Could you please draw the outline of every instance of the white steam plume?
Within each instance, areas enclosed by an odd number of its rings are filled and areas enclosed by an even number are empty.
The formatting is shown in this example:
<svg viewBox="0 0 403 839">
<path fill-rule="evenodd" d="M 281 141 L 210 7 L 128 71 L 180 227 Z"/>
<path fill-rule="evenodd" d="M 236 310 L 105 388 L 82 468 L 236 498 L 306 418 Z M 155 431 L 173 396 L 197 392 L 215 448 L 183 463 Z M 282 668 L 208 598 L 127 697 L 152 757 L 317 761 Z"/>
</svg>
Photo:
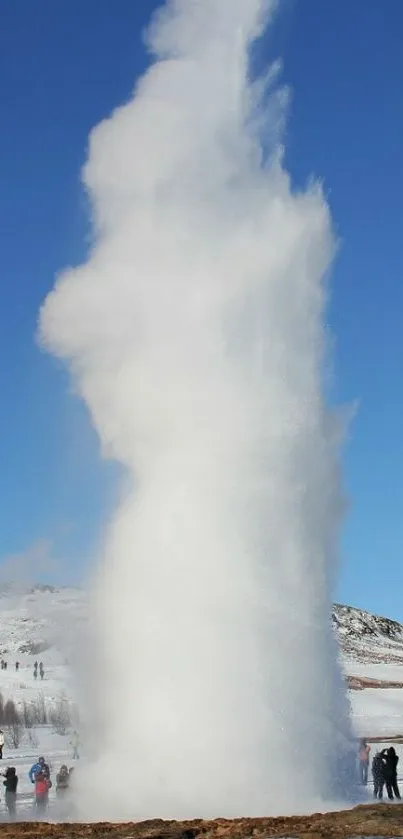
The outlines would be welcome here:
<svg viewBox="0 0 403 839">
<path fill-rule="evenodd" d="M 155 19 L 149 35 L 156 61 L 139 83 L 132 99 L 93 130 L 83 178 L 92 200 L 96 236 L 86 264 L 62 274 L 40 313 L 43 345 L 69 363 L 76 387 L 88 406 L 105 454 L 125 465 L 131 484 L 108 529 L 94 600 L 100 670 L 96 690 L 99 755 L 83 777 L 85 814 L 94 818 L 233 816 L 308 809 L 331 797 L 340 754 L 337 743 L 349 726 L 329 621 L 340 506 L 337 466 L 338 440 L 323 403 L 325 275 L 335 249 L 328 209 L 318 185 L 294 195 L 278 147 L 284 95 L 273 91 L 266 110 L 260 104 L 264 83 L 250 84 L 247 51 L 268 20 L 275 4 L 261 0 L 174 0 Z M 263 163 L 260 132 L 273 139 L 269 163 Z"/>
</svg>

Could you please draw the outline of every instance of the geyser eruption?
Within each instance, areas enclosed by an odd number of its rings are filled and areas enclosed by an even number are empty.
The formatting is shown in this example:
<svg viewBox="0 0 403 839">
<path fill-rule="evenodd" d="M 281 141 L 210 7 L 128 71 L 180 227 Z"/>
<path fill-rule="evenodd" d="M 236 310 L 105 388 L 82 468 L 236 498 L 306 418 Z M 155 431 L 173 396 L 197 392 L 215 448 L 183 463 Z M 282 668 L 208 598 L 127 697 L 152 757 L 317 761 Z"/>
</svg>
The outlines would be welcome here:
<svg viewBox="0 0 403 839">
<path fill-rule="evenodd" d="M 156 60 L 138 84 L 132 99 L 92 131 L 83 179 L 93 206 L 94 240 L 86 264 L 62 274 L 40 313 L 43 345 L 68 362 L 78 391 L 87 404 L 105 454 L 124 465 L 129 480 L 107 533 L 94 596 L 94 619 L 98 635 L 98 687 L 93 698 L 99 754 L 80 782 L 88 818 L 233 816 L 308 809 L 333 796 L 340 741 L 349 728 L 329 619 L 340 507 L 337 466 L 338 436 L 323 401 L 325 275 L 334 251 L 329 211 L 318 185 L 295 195 L 282 165 L 279 131 L 285 94 L 273 88 L 275 71 L 268 72 L 271 94 L 263 80 L 249 80 L 248 49 L 267 23 L 274 4 L 260 0 L 174 0 L 155 19 L 148 35 Z M 271 143 L 270 153 L 262 155 L 261 136 Z"/>
</svg>

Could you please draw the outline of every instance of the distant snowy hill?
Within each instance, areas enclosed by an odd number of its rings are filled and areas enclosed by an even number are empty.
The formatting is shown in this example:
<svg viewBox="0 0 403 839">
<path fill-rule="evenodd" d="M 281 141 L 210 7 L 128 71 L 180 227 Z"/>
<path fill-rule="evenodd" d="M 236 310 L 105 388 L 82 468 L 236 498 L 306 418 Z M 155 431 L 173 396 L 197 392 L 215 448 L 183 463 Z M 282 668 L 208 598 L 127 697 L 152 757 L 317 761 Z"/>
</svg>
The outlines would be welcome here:
<svg viewBox="0 0 403 839">
<path fill-rule="evenodd" d="M 56 664 L 65 663 L 74 648 L 79 633 L 87 621 L 88 601 L 85 591 L 75 588 L 38 585 L 27 590 L 3 585 L 0 589 L 0 654 L 3 658 L 25 656 L 42 656 Z M 334 604 L 332 618 L 334 627 L 344 657 L 351 662 L 388 663 L 403 664 L 403 626 L 399 623 L 350 606 Z"/>
<path fill-rule="evenodd" d="M 388 663 L 403 664 L 403 625 L 395 621 L 355 608 L 343 605 L 336 604 L 333 608 L 333 624 L 344 656 L 351 661 L 374 663 Z"/>
<path fill-rule="evenodd" d="M 49 663 L 58 664 L 67 662 L 75 645 L 78 633 L 85 623 L 87 614 L 87 597 L 82 590 L 74 588 L 57 588 L 40 584 L 28 590 L 13 586 L 2 585 L 0 589 L 0 656 L 6 659 L 22 659 L 26 656 L 33 657 L 32 661 L 39 656 Z"/>
<path fill-rule="evenodd" d="M 36 702 L 42 694 L 47 704 L 53 704 L 62 694 L 74 702 L 77 694 L 76 677 L 80 643 L 85 632 L 88 616 L 88 597 L 85 591 L 75 588 L 56 588 L 49 586 L 36 586 L 28 590 L 2 586 L 0 590 L 0 658 L 7 660 L 7 671 L 0 671 L 0 692 L 4 699 L 13 698 L 20 707 L 23 702 Z M 333 626 L 340 643 L 342 667 L 350 688 L 349 694 L 355 730 L 364 736 L 403 735 L 403 626 L 396 622 L 353 607 L 335 604 L 332 615 Z M 44 681 L 34 679 L 33 664 L 35 660 L 43 661 L 45 669 Z M 15 661 L 20 661 L 20 670 L 15 669 Z"/>
</svg>

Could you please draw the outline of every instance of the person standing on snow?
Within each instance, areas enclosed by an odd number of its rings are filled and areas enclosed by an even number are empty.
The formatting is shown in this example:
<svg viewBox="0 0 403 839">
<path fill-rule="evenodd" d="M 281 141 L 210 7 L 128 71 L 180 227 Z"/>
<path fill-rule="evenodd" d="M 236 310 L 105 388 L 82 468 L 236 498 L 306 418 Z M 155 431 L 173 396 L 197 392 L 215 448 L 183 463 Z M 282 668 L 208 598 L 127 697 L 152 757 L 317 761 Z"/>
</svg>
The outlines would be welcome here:
<svg viewBox="0 0 403 839">
<path fill-rule="evenodd" d="M 373 796 L 381 801 L 383 797 L 383 789 L 385 781 L 384 771 L 385 767 L 387 750 L 385 749 L 380 752 L 377 752 L 374 757 L 372 763 L 372 772 L 374 789 Z"/>
<path fill-rule="evenodd" d="M 368 775 L 370 754 L 371 748 L 365 739 L 360 740 L 359 755 L 359 770 L 360 780 L 363 785 L 366 785 L 368 781 Z"/>
<path fill-rule="evenodd" d="M 36 774 L 34 782 L 35 784 L 35 800 L 36 806 L 38 811 L 43 812 L 45 811 L 48 803 L 49 790 L 52 785 L 52 783 L 49 777 L 45 777 L 44 773 L 40 771 L 40 772 Z"/>
<path fill-rule="evenodd" d="M 392 746 L 386 750 L 386 758 L 384 768 L 384 778 L 389 800 L 393 800 L 394 796 L 398 799 L 401 798 L 397 780 L 397 767 L 399 760 L 399 758 L 393 746 Z"/>
<path fill-rule="evenodd" d="M 77 761 L 80 757 L 79 751 L 80 749 L 80 739 L 77 731 L 75 730 L 72 735 L 70 742 L 70 744 L 72 747 L 73 751 L 73 755 L 72 759 Z"/>
<path fill-rule="evenodd" d="M 28 774 L 30 779 L 31 783 L 35 783 L 35 778 L 40 772 L 46 780 L 50 780 L 50 769 L 43 756 L 41 756 L 38 760 L 31 768 Z"/>
<path fill-rule="evenodd" d="M 15 767 L 8 767 L 4 773 L 5 779 L 3 783 L 5 787 L 5 803 L 11 820 L 14 820 L 16 815 L 16 806 L 17 794 L 18 778 Z"/>
<path fill-rule="evenodd" d="M 63 797 L 67 792 L 69 788 L 69 773 L 67 765 L 62 765 L 59 771 L 56 776 L 56 793 L 58 797 Z"/>
<path fill-rule="evenodd" d="M 0 761 L 3 757 L 3 750 L 5 742 L 5 738 L 3 730 L 0 729 Z"/>
</svg>

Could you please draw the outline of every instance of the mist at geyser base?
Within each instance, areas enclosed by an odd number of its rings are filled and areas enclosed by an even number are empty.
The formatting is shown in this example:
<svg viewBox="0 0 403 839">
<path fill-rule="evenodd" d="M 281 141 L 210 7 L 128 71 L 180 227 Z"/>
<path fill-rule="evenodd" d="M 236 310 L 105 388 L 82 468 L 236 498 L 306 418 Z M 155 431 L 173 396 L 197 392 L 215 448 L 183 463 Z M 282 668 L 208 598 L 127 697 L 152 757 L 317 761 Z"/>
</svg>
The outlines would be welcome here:
<svg viewBox="0 0 403 839">
<path fill-rule="evenodd" d="M 349 734 L 348 711 L 329 620 L 341 505 L 338 477 L 339 430 L 324 406 L 322 379 L 326 359 L 324 278 L 335 250 L 329 211 L 318 184 L 295 194 L 282 164 L 280 127 L 284 121 L 285 93 L 276 86 L 274 67 L 264 80 L 249 80 L 249 47 L 269 23 L 275 4 L 261 0 L 174 0 L 155 17 L 148 34 L 155 61 L 137 85 L 133 98 L 92 131 L 83 179 L 92 201 L 94 240 L 86 264 L 64 273 L 42 307 L 41 340 L 51 353 L 67 361 L 76 387 L 87 405 L 105 455 L 123 464 L 128 477 L 126 490 L 108 528 L 93 594 L 97 657 L 92 711 L 98 750 L 80 778 L 81 809 L 86 818 L 207 817 L 306 811 L 334 798 L 343 738 Z M 262 155 L 261 137 L 271 138 L 270 154 Z"/>
</svg>

